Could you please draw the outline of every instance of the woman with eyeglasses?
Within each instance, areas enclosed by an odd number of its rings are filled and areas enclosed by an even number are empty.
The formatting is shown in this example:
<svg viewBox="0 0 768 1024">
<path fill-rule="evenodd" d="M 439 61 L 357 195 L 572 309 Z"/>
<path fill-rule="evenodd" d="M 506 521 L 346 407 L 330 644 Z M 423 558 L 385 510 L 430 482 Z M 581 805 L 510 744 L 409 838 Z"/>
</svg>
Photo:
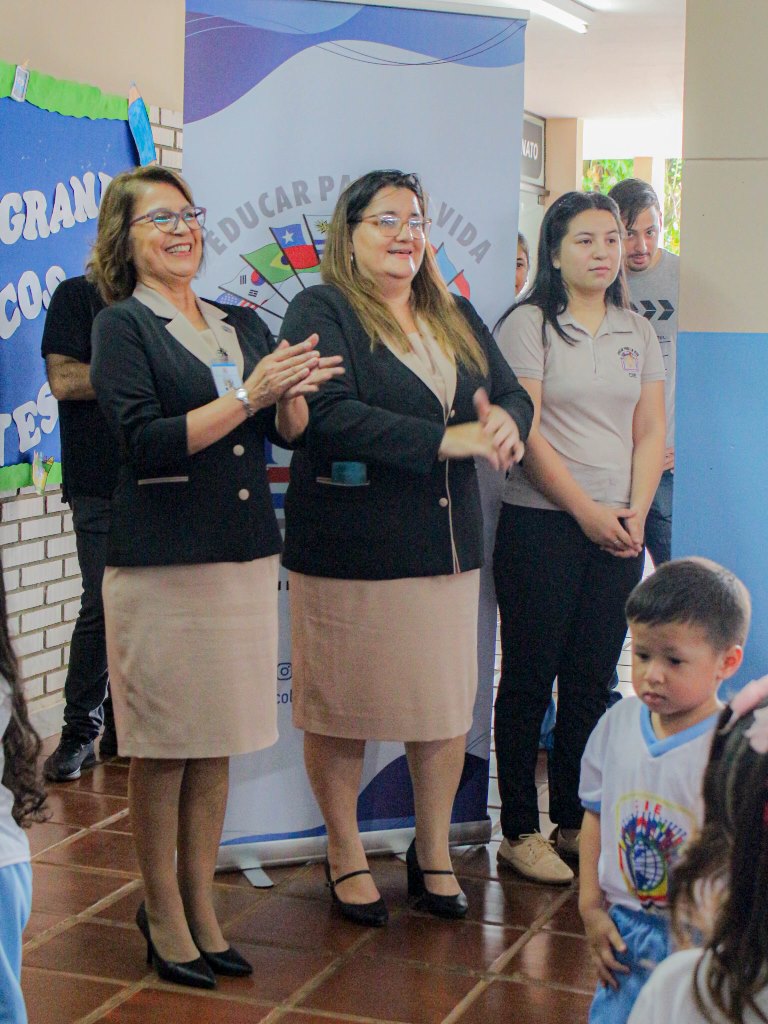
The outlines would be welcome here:
<svg viewBox="0 0 768 1024">
<path fill-rule="evenodd" d="M 204 209 L 195 205 L 188 185 L 171 170 L 150 166 L 117 175 L 102 200 L 89 272 L 109 306 L 95 319 L 91 376 L 96 395 L 120 443 L 121 462 L 115 491 L 103 589 L 109 667 L 120 753 L 130 757 L 129 794 L 133 833 L 146 896 L 135 919 L 147 943 L 147 956 L 164 980 L 211 989 L 216 975 L 249 975 L 253 968 L 225 941 L 213 907 L 213 879 L 227 798 L 229 756 L 266 747 L 276 740 L 277 581 L 280 538 L 267 482 L 264 437 L 286 446 L 303 434 L 308 414 L 305 396 L 341 371 L 338 357 L 318 357 L 316 336 L 277 346 L 263 322 L 250 310 L 202 301 L 191 288 L 202 258 Z"/>
<path fill-rule="evenodd" d="M 370 873 L 355 817 L 366 739 L 404 741 L 414 794 L 416 833 L 407 855 L 409 893 L 425 910 L 447 919 L 465 916 L 468 904 L 450 868 L 449 831 L 452 807 L 464 764 L 466 732 L 470 729 L 477 679 L 476 637 L 479 571 L 483 555 L 482 522 L 474 456 L 504 469 L 521 458 L 533 407 L 470 303 L 447 292 L 428 241 L 429 226 L 421 185 L 415 175 L 386 169 L 365 174 L 342 192 L 332 218 L 322 262 L 323 284 L 305 290 L 292 301 L 283 326 L 288 340 L 317 331 L 322 354 L 341 357 L 347 373 L 310 398 L 310 420 L 303 448 L 294 454 L 286 503 L 285 564 L 290 571 L 293 642 L 293 722 L 305 732 L 305 763 L 328 833 L 326 872 L 334 906 L 346 917 L 364 925 L 383 926 L 388 912 Z"/>
</svg>

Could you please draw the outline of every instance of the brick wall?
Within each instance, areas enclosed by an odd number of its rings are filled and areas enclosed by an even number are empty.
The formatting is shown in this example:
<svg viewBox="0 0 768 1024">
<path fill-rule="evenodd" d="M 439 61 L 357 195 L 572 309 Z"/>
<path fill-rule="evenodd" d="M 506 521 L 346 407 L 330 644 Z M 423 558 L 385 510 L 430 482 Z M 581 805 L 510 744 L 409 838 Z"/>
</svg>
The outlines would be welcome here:
<svg viewBox="0 0 768 1024">
<path fill-rule="evenodd" d="M 10 492 L 0 492 L 0 545 L 8 607 L 8 617 L 33 722 L 43 737 L 60 731 L 63 712 L 63 689 L 69 654 L 69 642 L 78 612 L 82 588 L 70 509 L 62 502 L 60 486 L 49 488 L 41 498 L 32 487 Z M 180 113 L 151 106 L 150 117 L 159 162 L 164 166 L 181 169 L 183 117 Z"/>
</svg>

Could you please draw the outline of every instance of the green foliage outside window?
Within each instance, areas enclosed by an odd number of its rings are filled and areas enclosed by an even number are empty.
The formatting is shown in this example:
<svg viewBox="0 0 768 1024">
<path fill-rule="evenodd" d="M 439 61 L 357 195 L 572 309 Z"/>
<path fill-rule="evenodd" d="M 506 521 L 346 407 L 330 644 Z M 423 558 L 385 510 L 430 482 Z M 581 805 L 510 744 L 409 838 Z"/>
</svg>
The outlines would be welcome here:
<svg viewBox="0 0 768 1024">
<path fill-rule="evenodd" d="M 682 160 L 678 158 L 665 160 L 665 188 L 663 218 L 664 247 L 671 252 L 679 255 L 680 245 L 680 221 Z M 620 181 L 633 176 L 634 168 L 633 158 L 619 160 L 594 160 L 584 161 L 582 187 L 584 191 L 598 191 L 605 194 Z"/>
</svg>

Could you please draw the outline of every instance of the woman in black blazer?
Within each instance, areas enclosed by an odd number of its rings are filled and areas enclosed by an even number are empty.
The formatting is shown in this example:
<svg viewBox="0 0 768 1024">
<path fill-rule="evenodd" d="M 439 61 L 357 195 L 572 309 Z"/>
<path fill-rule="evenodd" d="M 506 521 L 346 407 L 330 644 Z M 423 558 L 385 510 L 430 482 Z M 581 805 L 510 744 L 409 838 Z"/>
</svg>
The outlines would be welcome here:
<svg viewBox="0 0 768 1024">
<path fill-rule="evenodd" d="M 103 589 L 109 666 L 120 754 L 131 757 L 129 792 L 134 837 L 146 895 L 135 918 L 160 976 L 178 983 L 211 988 L 215 974 L 245 975 L 253 969 L 224 939 L 212 904 L 212 885 L 227 797 L 229 755 L 265 747 L 275 741 L 276 601 L 280 540 L 267 483 L 263 441 L 266 435 L 284 445 L 303 434 L 308 416 L 305 396 L 338 371 L 337 360 L 316 355 L 316 338 L 276 346 L 265 325 L 251 311 L 202 302 L 190 288 L 202 255 L 204 210 L 195 206 L 187 184 L 171 171 L 151 166 L 117 175 L 103 197 L 90 273 L 109 305 L 97 316 L 93 331 L 92 382 L 100 404 L 119 441 L 121 463 L 115 492 Z"/>
<path fill-rule="evenodd" d="M 418 178 L 398 171 L 375 171 L 354 182 L 340 197 L 328 234 L 322 269 L 325 284 L 305 290 L 293 300 L 284 322 L 285 337 L 298 340 L 309 329 L 319 334 L 322 353 L 342 356 L 346 374 L 312 397 L 305 447 L 294 455 L 286 504 L 285 564 L 290 571 L 293 632 L 294 723 L 305 731 L 306 767 L 328 830 L 327 875 L 335 905 L 348 917 L 367 925 L 383 925 L 388 914 L 371 877 L 357 827 L 356 810 L 365 742 L 368 738 L 405 741 L 415 800 L 416 836 L 408 852 L 409 893 L 429 911 L 443 917 L 463 917 L 468 905 L 451 870 L 448 844 L 451 810 L 464 762 L 465 735 L 470 727 L 477 679 L 476 636 L 479 570 L 482 560 L 482 518 L 473 456 L 485 457 L 497 469 L 520 460 L 533 406 L 470 304 L 449 294 L 427 241 L 429 225 Z"/>
</svg>

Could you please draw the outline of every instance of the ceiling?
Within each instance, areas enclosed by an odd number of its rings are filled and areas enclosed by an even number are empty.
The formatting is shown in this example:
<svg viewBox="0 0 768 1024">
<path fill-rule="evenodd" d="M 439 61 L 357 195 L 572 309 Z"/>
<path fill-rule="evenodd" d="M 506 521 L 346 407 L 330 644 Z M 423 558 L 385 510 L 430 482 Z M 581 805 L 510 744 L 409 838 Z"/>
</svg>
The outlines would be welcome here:
<svg viewBox="0 0 768 1024">
<path fill-rule="evenodd" d="M 588 22 L 588 31 L 581 35 L 533 13 L 526 29 L 525 110 L 546 117 L 581 117 L 589 122 L 585 125 L 585 157 L 592 144 L 589 121 L 607 123 L 600 132 L 598 124 L 592 124 L 592 134 L 601 136 L 602 151 L 616 130 L 615 120 L 639 122 L 641 135 L 655 134 L 659 149 L 672 156 L 681 136 L 683 87 L 685 0 L 552 0 Z M 464 0 L 465 5 L 526 8 L 525 0 Z M 621 155 L 605 152 L 601 156 Z"/>
</svg>

